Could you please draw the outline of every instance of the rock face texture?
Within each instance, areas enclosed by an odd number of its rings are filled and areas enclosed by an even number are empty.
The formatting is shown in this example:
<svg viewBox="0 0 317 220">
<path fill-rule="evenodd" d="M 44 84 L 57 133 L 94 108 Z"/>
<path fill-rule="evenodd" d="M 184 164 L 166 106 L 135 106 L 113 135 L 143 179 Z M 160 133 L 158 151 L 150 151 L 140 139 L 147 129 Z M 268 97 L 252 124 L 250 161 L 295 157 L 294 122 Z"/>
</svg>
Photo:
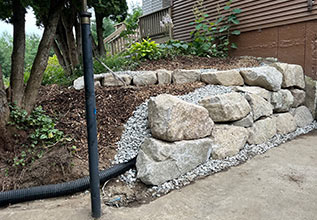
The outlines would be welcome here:
<svg viewBox="0 0 317 220">
<path fill-rule="evenodd" d="M 249 86 L 239 87 L 239 86 L 234 88 L 234 91 L 239 92 L 254 94 L 259 96 L 263 98 L 267 101 L 270 102 L 271 100 L 271 92 L 263 88 L 255 86 Z"/>
<path fill-rule="evenodd" d="M 250 105 L 252 110 L 253 120 L 255 121 L 261 117 L 266 116 L 271 116 L 273 113 L 273 108 L 271 104 L 263 98 L 257 95 L 253 94 L 246 94 L 245 96 Z"/>
<path fill-rule="evenodd" d="M 250 135 L 248 141 L 249 144 L 261 144 L 266 142 L 276 134 L 277 130 L 276 126 L 276 122 L 275 118 L 267 118 L 265 119 L 259 120 L 255 122 L 253 126 L 250 129 L 249 127 Z"/>
<path fill-rule="evenodd" d="M 288 113 L 282 113 L 274 115 L 276 119 L 276 123 L 277 133 L 282 134 L 286 134 L 295 131 L 297 127 L 297 125 L 295 121 L 295 119 L 292 114 Z"/>
<path fill-rule="evenodd" d="M 254 86 L 258 86 L 262 87 L 271 91 L 277 91 L 281 89 L 281 88 L 283 77 L 282 73 L 277 70 L 276 68 L 267 66 L 262 67 L 250 68 L 245 70 L 241 70 L 240 72 L 243 77 L 246 84 L 249 85 Z"/>
<path fill-rule="evenodd" d="M 294 98 L 294 101 L 292 107 L 294 108 L 299 107 L 299 106 L 304 104 L 306 95 L 306 92 L 304 90 L 296 89 L 290 89 L 290 91 L 292 94 Z"/>
<path fill-rule="evenodd" d="M 275 113 L 276 112 L 285 112 L 289 111 L 294 102 L 294 98 L 292 94 L 289 90 L 284 90 L 284 89 L 277 92 L 273 92 L 272 94 L 271 101 L 272 106 L 273 105 Z"/>
<path fill-rule="evenodd" d="M 251 109 L 251 108 L 247 101 L 241 94 L 235 92 L 221 95 L 210 96 L 203 99 L 198 103 L 208 110 L 209 114 L 213 121 L 218 122 L 223 122 L 234 121 L 239 120 L 245 117 L 250 113 Z"/>
<path fill-rule="evenodd" d="M 236 126 L 224 125 L 220 125 L 215 127 L 212 133 L 211 139 L 213 140 L 214 145 L 212 149 L 212 158 L 215 159 L 223 159 L 226 157 L 233 156 L 239 152 L 244 146 L 249 136 L 249 131 L 245 128 Z"/>
<path fill-rule="evenodd" d="M 294 112 L 294 115 L 295 121 L 298 127 L 304 127 L 308 125 L 314 121 L 312 120 L 314 120 L 312 115 L 308 108 L 305 106 L 301 106 L 297 108 L 296 108 Z"/>
<path fill-rule="evenodd" d="M 229 70 L 227 71 L 222 71 L 210 72 L 202 73 L 201 76 L 201 81 L 202 81 L 208 84 L 220 85 L 227 86 L 235 86 L 244 85 L 244 81 L 242 77 L 239 72 L 240 71 L 234 70 Z"/>
<path fill-rule="evenodd" d="M 79 90 L 84 89 L 84 77 L 82 76 L 80 77 L 73 82 L 73 86 L 75 90 Z M 94 74 L 94 79 L 95 81 L 99 81 L 103 79 L 104 75 L 105 74 L 96 74 L 95 76 Z"/>
<path fill-rule="evenodd" d="M 170 84 L 172 81 L 172 71 L 170 71 L 163 69 L 158 70 L 156 71 L 157 75 L 158 83 L 159 85 L 166 84 Z"/>
<path fill-rule="evenodd" d="M 248 128 L 248 127 L 252 127 L 253 123 L 254 122 L 252 113 L 251 113 L 244 118 L 239 120 L 232 123 L 232 125 L 237 126 Z"/>
<path fill-rule="evenodd" d="M 172 72 L 172 82 L 175 84 L 191 83 L 192 82 L 200 81 L 200 71 L 198 70 L 185 70 L 179 69 Z"/>
<path fill-rule="evenodd" d="M 102 79 L 101 84 L 104 86 L 123 86 L 124 84 L 119 80 L 113 77 L 114 76 L 110 73 L 106 73 Z M 120 75 L 121 79 L 125 82 L 126 85 L 130 85 L 132 80 L 132 77 L 126 74 L 122 75 Z"/>
<path fill-rule="evenodd" d="M 210 135 L 213 127 L 214 123 L 210 117 L 207 110 L 203 107 L 182 101 L 182 100 L 171 95 L 164 94 L 150 99 L 148 106 L 148 112 L 149 126 L 151 130 L 152 136 L 162 140 L 169 141 L 189 140 L 202 138 Z"/>
<path fill-rule="evenodd" d="M 210 138 L 186 141 L 182 141 L 171 143 L 164 142 L 153 138 L 146 139 L 142 145 L 138 155 L 136 164 L 137 170 L 137 177 L 146 184 L 153 185 L 159 185 L 167 181 L 180 176 L 193 169 L 207 160 L 210 156 L 212 149 L 212 142 Z"/>
<path fill-rule="evenodd" d="M 306 86 L 306 92 L 305 105 L 308 107 L 312 114 L 315 119 L 317 119 L 317 81 L 314 80 L 309 77 L 306 76 L 305 78 Z"/>
<path fill-rule="evenodd" d="M 284 63 L 273 63 L 272 66 L 276 68 L 278 70 L 283 74 L 283 77 L 282 88 L 297 87 L 301 89 L 305 89 L 305 82 L 303 68 L 299 65 L 290 64 Z"/>
<path fill-rule="evenodd" d="M 157 83 L 157 76 L 155 71 L 145 71 L 133 76 L 133 84 L 137 86 L 153 85 Z"/>
</svg>

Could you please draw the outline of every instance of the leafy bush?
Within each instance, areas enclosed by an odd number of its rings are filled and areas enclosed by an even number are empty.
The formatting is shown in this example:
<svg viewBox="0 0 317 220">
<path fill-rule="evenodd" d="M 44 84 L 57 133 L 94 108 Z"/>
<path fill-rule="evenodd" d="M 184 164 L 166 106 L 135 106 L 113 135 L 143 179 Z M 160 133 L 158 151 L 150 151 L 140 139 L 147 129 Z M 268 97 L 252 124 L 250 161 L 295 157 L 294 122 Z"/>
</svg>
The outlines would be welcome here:
<svg viewBox="0 0 317 220">
<path fill-rule="evenodd" d="M 155 43 L 155 41 L 151 41 L 151 39 L 146 40 L 145 38 L 141 43 L 137 42 L 133 44 L 132 44 L 130 48 L 128 48 L 128 52 L 131 56 L 131 58 L 135 61 L 139 61 L 148 59 L 151 60 L 160 58 L 162 55 L 162 51 L 158 45 L 158 44 Z"/>
<path fill-rule="evenodd" d="M 45 70 L 42 83 L 43 85 L 52 84 L 59 84 L 59 85 L 67 83 L 68 81 L 67 77 L 66 77 L 63 69 L 60 65 L 59 63 L 56 55 L 49 57 L 48 64 Z"/>
<path fill-rule="evenodd" d="M 241 13 L 241 9 L 237 8 L 233 9 L 231 7 L 232 0 L 229 0 L 223 10 L 230 12 L 228 14 L 224 15 L 219 14 L 215 22 L 210 22 L 208 19 L 209 15 L 205 13 L 200 9 L 203 8 L 203 0 L 199 0 L 194 8 L 195 21 L 190 24 L 195 25 L 195 30 L 191 32 L 193 40 L 191 44 L 190 43 L 192 55 L 205 56 L 209 56 L 224 57 L 228 56 L 229 48 L 237 49 L 237 45 L 230 42 L 230 35 L 239 35 L 241 31 L 237 30 L 232 31 L 233 24 L 234 25 L 240 24 L 237 18 L 237 14 Z M 218 8 L 218 13 L 220 10 Z"/>
<path fill-rule="evenodd" d="M 58 142 L 63 138 L 63 132 L 55 128 L 56 125 L 52 118 L 46 115 L 44 111 L 41 106 L 34 109 L 29 116 L 26 111 L 20 109 L 14 105 L 10 105 L 10 113 L 11 121 L 9 122 L 11 125 L 15 125 L 18 129 L 24 129 L 22 130 L 32 129 L 33 131 L 28 138 L 31 143 L 27 146 L 22 146 L 23 149 L 19 155 L 14 158 L 14 166 L 23 166 L 30 162 L 31 162 L 38 158 L 42 157 L 45 150 L 52 146 Z"/>
<path fill-rule="evenodd" d="M 165 43 L 159 45 L 163 52 L 163 56 L 168 57 L 174 57 L 182 55 L 185 55 L 189 53 L 189 45 L 185 42 L 177 40 L 170 40 Z"/>
</svg>

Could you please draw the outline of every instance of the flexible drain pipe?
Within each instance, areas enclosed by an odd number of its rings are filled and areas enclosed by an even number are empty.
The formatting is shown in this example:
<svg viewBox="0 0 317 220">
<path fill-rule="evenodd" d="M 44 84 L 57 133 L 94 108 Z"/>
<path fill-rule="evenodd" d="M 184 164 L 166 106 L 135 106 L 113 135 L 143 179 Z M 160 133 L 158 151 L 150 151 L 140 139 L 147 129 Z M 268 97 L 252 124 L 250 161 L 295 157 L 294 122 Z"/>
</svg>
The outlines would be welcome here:
<svg viewBox="0 0 317 220">
<path fill-rule="evenodd" d="M 64 183 L 33 187 L 25 189 L 21 189 L 8 191 L 4 192 L 0 192 L 0 207 L 5 205 L 23 202 L 41 199 L 56 197 L 69 195 L 86 190 L 90 187 L 90 183 L 89 176 L 77 180 Z M 101 184 L 112 178 L 116 177 L 122 174 L 135 166 L 136 158 L 135 158 L 125 163 L 116 165 L 106 170 L 100 171 L 99 176 Z"/>
</svg>

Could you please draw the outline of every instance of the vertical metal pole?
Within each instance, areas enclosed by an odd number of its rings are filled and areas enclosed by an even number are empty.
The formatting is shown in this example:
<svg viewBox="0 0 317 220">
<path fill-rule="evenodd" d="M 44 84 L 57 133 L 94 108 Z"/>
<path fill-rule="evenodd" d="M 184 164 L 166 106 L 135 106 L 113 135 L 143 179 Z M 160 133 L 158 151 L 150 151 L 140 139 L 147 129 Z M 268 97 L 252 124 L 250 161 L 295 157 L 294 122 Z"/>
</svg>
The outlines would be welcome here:
<svg viewBox="0 0 317 220">
<path fill-rule="evenodd" d="M 89 163 L 90 180 L 91 198 L 92 217 L 96 218 L 100 218 L 101 214 L 100 187 L 100 183 L 98 164 L 98 157 L 99 159 L 98 150 L 97 136 L 96 115 L 96 106 L 94 86 L 93 66 L 92 55 L 92 49 L 90 27 L 90 20 L 91 14 L 87 12 L 87 0 L 83 0 L 83 11 L 81 15 L 82 19 L 81 21 L 82 35 L 83 58 L 84 74 L 85 89 L 86 109 L 86 117 L 87 125 L 88 141 Z"/>
</svg>

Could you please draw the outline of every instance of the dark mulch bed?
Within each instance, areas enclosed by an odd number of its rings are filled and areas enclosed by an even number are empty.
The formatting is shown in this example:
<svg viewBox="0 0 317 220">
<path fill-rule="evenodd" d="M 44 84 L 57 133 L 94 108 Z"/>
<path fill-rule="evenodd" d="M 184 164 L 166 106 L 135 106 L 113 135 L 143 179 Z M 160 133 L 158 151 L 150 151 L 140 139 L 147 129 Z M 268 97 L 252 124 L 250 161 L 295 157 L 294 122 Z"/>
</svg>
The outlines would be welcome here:
<svg viewBox="0 0 317 220">
<path fill-rule="evenodd" d="M 48 149 L 44 156 L 36 161 L 21 168 L 17 168 L 13 167 L 13 158 L 21 153 L 21 145 L 28 143 L 27 139 L 28 133 L 25 131 L 18 130 L 11 126 L 8 126 L 8 132 L 4 135 L 6 140 L 7 146 L 0 146 L 0 191 L 4 191 L 15 189 L 47 184 L 51 184 L 73 180 L 88 175 L 88 152 L 86 136 L 85 108 L 84 91 L 77 91 L 73 89 L 53 85 L 41 88 L 38 102 L 50 116 L 57 120 L 57 128 L 63 131 L 70 140 L 61 142 Z M 110 166 L 110 161 L 113 160 L 116 150 L 116 142 L 119 141 L 124 128 L 123 125 L 133 113 L 134 109 L 151 96 L 155 96 L 159 94 L 168 93 L 174 95 L 181 95 L 192 91 L 205 84 L 200 83 L 191 83 L 193 84 L 135 87 L 96 88 L 96 94 L 98 129 L 98 136 L 100 160 L 100 170 Z M 140 66 L 138 70 L 152 70 L 165 68 L 171 70 L 178 68 L 187 69 L 214 68 L 221 70 L 234 68 L 256 66 L 260 64 L 257 60 L 250 58 L 233 58 L 223 59 L 191 57 L 179 57 L 172 60 L 167 59 L 147 62 Z M 76 145 L 76 150 L 71 148 Z"/>
</svg>

